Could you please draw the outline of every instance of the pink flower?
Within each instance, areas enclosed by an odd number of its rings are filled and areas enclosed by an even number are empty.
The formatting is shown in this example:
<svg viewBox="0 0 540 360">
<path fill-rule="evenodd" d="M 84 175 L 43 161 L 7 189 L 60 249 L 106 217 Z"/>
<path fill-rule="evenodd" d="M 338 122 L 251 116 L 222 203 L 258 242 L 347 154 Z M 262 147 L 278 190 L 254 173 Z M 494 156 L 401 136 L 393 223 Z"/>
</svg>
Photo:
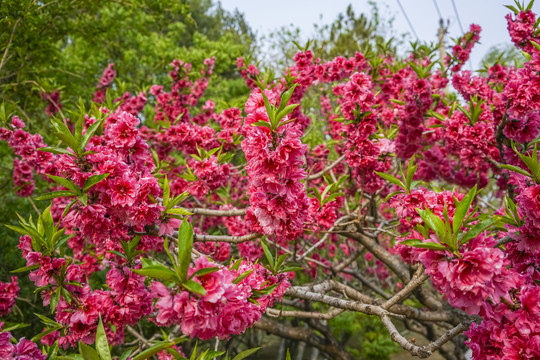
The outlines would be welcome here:
<svg viewBox="0 0 540 360">
<path fill-rule="evenodd" d="M 18 284 L 17 277 L 13 276 L 12 275 L 10 283 L 4 283 L 0 282 L 0 317 L 6 315 L 10 313 L 13 306 L 20 290 Z"/>
</svg>

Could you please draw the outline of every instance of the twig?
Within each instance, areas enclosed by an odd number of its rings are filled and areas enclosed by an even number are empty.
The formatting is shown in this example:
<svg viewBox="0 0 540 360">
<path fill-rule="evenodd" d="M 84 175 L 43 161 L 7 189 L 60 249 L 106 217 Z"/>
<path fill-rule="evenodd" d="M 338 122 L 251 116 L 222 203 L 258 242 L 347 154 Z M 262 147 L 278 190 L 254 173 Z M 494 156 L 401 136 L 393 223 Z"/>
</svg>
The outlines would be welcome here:
<svg viewBox="0 0 540 360">
<path fill-rule="evenodd" d="M 15 33 L 15 31 L 20 22 L 21 22 L 22 18 L 19 18 L 15 23 L 13 27 L 12 31 L 2 58 L 0 62 L 0 72 L 1 70 L 5 64 L 7 59 L 7 55 Z"/>
<path fill-rule="evenodd" d="M 395 326 L 387 315 L 383 315 L 381 318 L 382 323 L 390 333 L 392 340 L 399 344 L 404 349 L 408 351 L 412 355 L 422 358 L 426 358 L 432 355 L 433 352 L 441 347 L 445 343 L 468 328 L 468 325 L 461 323 L 452 329 L 447 331 L 437 340 L 425 346 L 417 346 L 410 342 L 400 334 Z"/>
<path fill-rule="evenodd" d="M 340 163 L 345 157 L 345 155 L 342 155 L 332 163 L 326 167 L 322 170 L 314 174 L 307 176 L 306 179 L 308 181 L 314 180 L 324 176 L 324 174 L 332 169 Z"/>
<path fill-rule="evenodd" d="M 263 236 L 263 234 L 253 233 L 255 234 L 250 234 L 242 236 L 215 235 L 206 235 L 194 234 L 194 241 L 199 242 L 218 242 L 237 243 L 241 243 L 253 240 L 259 238 Z"/>
<path fill-rule="evenodd" d="M 132 327 L 128 325 L 127 327 L 126 325 L 126 329 L 141 342 L 142 342 L 145 346 L 150 347 L 151 345 L 147 340 L 134 329 Z"/>
<path fill-rule="evenodd" d="M 271 308 L 266 309 L 266 314 L 271 317 L 287 317 L 302 318 L 306 318 L 322 320 L 330 320 L 345 311 L 342 309 L 331 309 L 326 313 L 315 312 L 299 311 L 284 311 Z"/>
<path fill-rule="evenodd" d="M 419 266 L 412 280 L 402 289 L 383 304 L 381 308 L 388 309 L 401 300 L 406 297 L 425 281 L 430 276 L 424 272 L 424 266 Z"/>
<path fill-rule="evenodd" d="M 224 210 L 220 210 L 201 208 L 195 208 L 191 209 L 185 209 L 188 211 L 196 215 L 217 216 L 242 216 L 246 214 L 246 209 L 238 209 Z"/>
</svg>

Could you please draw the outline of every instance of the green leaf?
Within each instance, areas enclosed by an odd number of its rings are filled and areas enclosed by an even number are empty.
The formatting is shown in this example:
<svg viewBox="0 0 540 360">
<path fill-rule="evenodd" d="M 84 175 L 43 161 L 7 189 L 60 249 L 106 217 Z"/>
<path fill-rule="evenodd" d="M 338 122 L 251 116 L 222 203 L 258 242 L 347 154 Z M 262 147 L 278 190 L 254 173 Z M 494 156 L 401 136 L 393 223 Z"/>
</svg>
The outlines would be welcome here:
<svg viewBox="0 0 540 360">
<path fill-rule="evenodd" d="M 53 320 L 48 318 L 45 316 L 35 313 L 34 313 L 44 324 L 50 327 L 62 327 L 62 325 Z"/>
<path fill-rule="evenodd" d="M 251 269 L 249 270 L 244 272 L 235 278 L 233 281 L 234 284 L 238 284 L 244 279 L 251 274 L 254 270 L 255 269 Z"/>
<path fill-rule="evenodd" d="M 65 178 L 53 175 L 48 174 L 44 174 L 55 182 L 61 185 L 77 194 L 81 194 L 81 189 L 71 181 Z"/>
<path fill-rule="evenodd" d="M 133 347 L 128 349 L 124 351 L 118 360 L 127 360 L 128 358 L 131 354 L 137 347 L 135 346 Z"/>
<path fill-rule="evenodd" d="M 79 343 L 79 348 L 80 352 L 83 357 L 84 360 L 101 360 L 96 350 L 80 341 Z"/>
<path fill-rule="evenodd" d="M 98 353 L 102 360 L 112 360 L 108 343 L 107 339 L 102 320 L 100 314 L 98 326 L 96 332 L 95 345 Z"/>
<path fill-rule="evenodd" d="M 403 193 L 403 191 L 397 191 L 393 192 L 388 195 L 384 198 L 383 202 L 387 202 L 388 200 L 396 195 Z"/>
<path fill-rule="evenodd" d="M 166 175 L 164 179 L 163 190 L 163 207 L 164 205 L 167 210 L 170 198 L 170 187 L 169 182 L 167 177 Z"/>
<path fill-rule="evenodd" d="M 71 201 L 65 208 L 63 212 L 62 217 L 65 217 L 69 212 L 71 208 L 77 201 L 77 199 L 75 199 Z"/>
<path fill-rule="evenodd" d="M 433 250 L 437 250 L 444 251 L 448 249 L 444 246 L 440 244 L 433 242 L 424 242 L 419 239 L 409 239 L 411 240 L 406 240 L 399 243 L 401 244 L 414 247 L 416 248 L 420 248 Z"/>
<path fill-rule="evenodd" d="M 288 103 L 294 92 L 298 84 L 296 82 L 294 85 L 282 94 L 280 104 L 277 110 L 278 112 L 282 111 L 286 108 Z"/>
<path fill-rule="evenodd" d="M 441 219 L 430 211 L 426 210 L 416 209 L 426 225 L 433 230 L 439 239 L 440 243 L 447 243 L 448 239 L 447 233 L 445 224 L 442 219 Z"/>
<path fill-rule="evenodd" d="M 491 226 L 491 225 L 497 220 L 492 218 L 493 219 L 488 219 L 480 222 L 475 225 L 467 232 L 463 235 L 459 241 L 459 246 L 463 245 L 467 243 L 472 239 L 476 237 L 481 233 Z"/>
<path fill-rule="evenodd" d="M 132 271 L 140 275 L 146 276 L 152 278 L 158 279 L 166 281 L 173 281 L 178 282 L 178 275 L 173 271 L 163 265 L 159 264 L 154 264 L 156 265 L 145 266 L 141 269 L 133 269 Z"/>
<path fill-rule="evenodd" d="M 274 268 L 276 272 L 279 270 L 288 256 L 288 254 L 283 254 L 278 257 L 278 258 L 275 265 L 275 268 Z"/>
<path fill-rule="evenodd" d="M 305 269 L 302 267 L 296 266 L 292 266 L 294 267 L 287 267 L 283 269 L 280 270 L 280 273 L 293 272 L 303 270 Z"/>
<path fill-rule="evenodd" d="M 533 178 L 533 175 L 527 171 L 519 167 L 511 165 L 505 164 L 499 164 L 499 167 L 505 169 L 515 172 L 528 177 Z"/>
<path fill-rule="evenodd" d="M 212 360 L 219 356 L 223 355 L 226 352 L 222 351 L 218 351 L 210 350 L 211 351 L 207 351 L 202 358 L 202 360 Z"/>
<path fill-rule="evenodd" d="M 177 215 L 181 215 L 185 216 L 192 215 L 194 214 L 192 213 L 187 210 L 183 208 L 171 208 L 173 209 L 168 209 L 166 212 L 166 214 Z"/>
<path fill-rule="evenodd" d="M 181 285 L 190 292 L 201 295 L 202 296 L 206 295 L 206 291 L 202 285 L 192 280 L 187 280 Z"/>
<path fill-rule="evenodd" d="M 63 148 L 57 147 L 45 147 L 37 149 L 38 151 L 49 152 L 55 154 L 64 154 L 72 156 L 76 156 L 75 155 L 73 152 Z"/>
<path fill-rule="evenodd" d="M 274 263 L 274 259 L 272 255 L 264 241 L 261 241 L 261 245 L 263 249 L 265 256 L 271 268 L 273 269 L 275 264 Z"/>
<path fill-rule="evenodd" d="M 190 280 L 194 277 L 196 276 L 199 277 L 213 273 L 220 270 L 220 268 L 218 267 L 210 267 L 208 268 L 203 268 L 198 270 L 192 274 L 189 278 Z"/>
<path fill-rule="evenodd" d="M 288 115 L 301 104 L 292 104 L 287 106 L 284 109 L 276 114 L 276 120 L 279 121 L 283 119 L 284 117 Z"/>
<path fill-rule="evenodd" d="M 275 115 L 274 111 L 275 111 L 274 107 L 270 104 L 268 99 L 265 93 L 264 94 L 264 89 L 260 88 L 263 99 L 265 108 L 269 118 L 270 122 L 271 123 L 273 128 L 275 128 L 274 120 L 275 116 L 273 115 Z"/>
<path fill-rule="evenodd" d="M 54 221 L 51 212 L 51 208 L 52 204 L 50 204 L 42 213 L 39 217 L 39 221 L 43 226 L 46 237 L 49 242 L 48 246 L 49 250 L 53 248 L 54 244 L 53 242 L 54 240 L 53 235 L 55 231 Z"/>
<path fill-rule="evenodd" d="M 57 326 L 57 327 L 48 328 L 46 329 L 42 332 L 38 334 L 31 338 L 32 343 L 33 342 L 36 342 L 40 340 L 42 338 L 57 330 L 61 329 L 61 326 Z M 8 331 L 10 330 L 4 329 L 1 330 L 4 331 Z"/>
<path fill-rule="evenodd" d="M 110 173 L 107 173 L 103 174 L 99 174 L 90 176 L 85 182 L 83 186 L 83 191 L 85 192 L 87 191 L 92 187 L 106 178 L 110 175 Z"/>
<path fill-rule="evenodd" d="M 61 287 L 57 288 L 55 292 L 51 295 L 50 299 L 50 303 L 51 313 L 54 314 L 56 309 L 56 307 L 59 301 L 61 293 Z"/>
<path fill-rule="evenodd" d="M 74 151 L 76 152 L 79 150 L 77 145 L 78 145 L 76 140 L 69 129 L 62 121 L 57 119 L 53 119 L 53 126 L 55 129 L 56 133 L 55 135 Z"/>
<path fill-rule="evenodd" d="M 406 188 L 402 181 L 391 175 L 384 173 L 375 171 L 375 173 L 384 179 L 396 185 L 402 187 L 400 188 L 406 189 Z"/>
<path fill-rule="evenodd" d="M 191 255 L 193 244 L 193 228 L 191 224 L 185 219 L 181 223 L 178 233 L 178 266 L 179 272 L 178 274 L 181 280 L 183 281 L 187 280 L 187 276 L 190 262 L 191 262 Z"/>
<path fill-rule="evenodd" d="M 415 160 L 415 155 L 413 155 L 410 160 L 408 165 L 406 179 L 406 188 L 409 193 L 411 189 L 411 183 L 414 175 L 418 166 L 417 164 L 415 165 L 413 165 Z"/>
<path fill-rule="evenodd" d="M 250 125 L 255 126 L 261 126 L 266 127 L 270 129 L 272 129 L 272 128 L 271 124 L 266 121 L 262 120 L 258 120 L 260 121 L 255 122 Z"/>
<path fill-rule="evenodd" d="M 11 323 L 5 322 L 2 328 L 2 332 L 6 332 L 19 329 L 25 328 L 30 326 L 30 324 L 22 323 Z"/>
<path fill-rule="evenodd" d="M 508 5 L 503 5 L 507 8 L 514 12 L 515 15 L 519 14 L 519 12 L 514 6 Z"/>
<path fill-rule="evenodd" d="M 34 264 L 34 265 L 23 267 L 17 269 L 10 272 L 11 273 L 18 273 L 22 272 L 31 271 L 36 269 L 40 267 L 40 264 Z"/>
<path fill-rule="evenodd" d="M 80 150 L 84 152 L 88 143 L 90 139 L 95 133 L 102 123 L 103 123 L 104 119 L 97 121 L 88 128 L 85 134 L 82 139 L 81 143 Z"/>
<path fill-rule="evenodd" d="M 465 196 L 461 201 L 457 201 L 454 197 L 455 207 L 456 207 L 455 212 L 453 219 L 453 234 L 457 234 L 463 223 L 463 221 L 469 210 L 473 200 L 476 194 L 477 186 L 475 185 Z"/>
<path fill-rule="evenodd" d="M 79 196 L 78 195 L 78 200 L 82 202 L 81 203 L 85 206 L 87 206 L 88 198 L 87 193 L 85 193 L 83 194 Z"/>
<path fill-rule="evenodd" d="M 43 194 L 35 198 L 35 199 L 40 201 L 43 200 L 50 200 L 55 198 L 64 197 L 69 197 L 76 196 L 78 195 L 70 191 L 65 190 L 61 190 L 59 191 L 55 191 Z"/>
</svg>

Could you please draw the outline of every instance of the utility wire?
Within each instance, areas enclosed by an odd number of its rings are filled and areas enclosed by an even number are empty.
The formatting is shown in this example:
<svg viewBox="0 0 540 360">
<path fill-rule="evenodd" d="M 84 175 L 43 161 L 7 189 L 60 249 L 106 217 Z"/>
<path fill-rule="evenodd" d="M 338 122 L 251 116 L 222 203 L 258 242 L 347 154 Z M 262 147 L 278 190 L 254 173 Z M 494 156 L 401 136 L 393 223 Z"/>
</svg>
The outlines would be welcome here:
<svg viewBox="0 0 540 360">
<path fill-rule="evenodd" d="M 397 0 L 397 2 L 411 30 L 415 36 L 417 40 L 418 42 L 419 40 L 419 38 L 414 28 L 405 11 L 400 1 L 401 0 Z"/>
<path fill-rule="evenodd" d="M 433 0 L 433 2 L 434 4 L 440 19 L 442 19 L 443 18 L 441 12 L 439 8 L 436 0 Z"/>
<path fill-rule="evenodd" d="M 458 11 L 456 6 L 454 0 L 452 0 L 452 2 L 453 8 L 457 18 L 460 29 L 463 35 L 464 32 L 465 33 L 462 25 Z"/>
</svg>

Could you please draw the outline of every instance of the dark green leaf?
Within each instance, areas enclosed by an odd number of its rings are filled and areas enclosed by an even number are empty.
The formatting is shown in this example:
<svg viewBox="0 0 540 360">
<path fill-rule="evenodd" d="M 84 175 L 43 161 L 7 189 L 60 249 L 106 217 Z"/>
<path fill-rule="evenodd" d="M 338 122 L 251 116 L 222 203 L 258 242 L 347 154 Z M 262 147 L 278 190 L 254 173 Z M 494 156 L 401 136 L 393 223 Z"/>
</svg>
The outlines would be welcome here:
<svg viewBox="0 0 540 360">
<path fill-rule="evenodd" d="M 491 226 L 496 220 L 496 219 L 491 218 L 493 219 L 488 219 L 480 222 L 475 225 L 460 238 L 459 244 L 460 246 L 465 244 L 467 243 L 474 238 Z"/>
<path fill-rule="evenodd" d="M 444 251 L 448 249 L 444 246 L 440 244 L 433 242 L 424 242 L 418 239 L 409 239 L 411 240 L 406 240 L 399 243 L 401 244 L 411 246 L 416 248 L 420 248 L 433 250 L 437 250 Z"/>
<path fill-rule="evenodd" d="M 35 198 L 37 200 L 50 200 L 54 198 L 64 197 L 68 197 L 77 196 L 76 194 L 71 191 L 63 190 L 59 190 L 61 191 L 55 191 L 43 194 Z"/>
<path fill-rule="evenodd" d="M 198 270 L 191 275 L 189 279 L 191 279 L 196 276 L 199 277 L 213 273 L 220 270 L 220 268 L 218 267 L 211 267 L 207 268 L 203 268 Z"/>
<path fill-rule="evenodd" d="M 99 174 L 90 176 L 85 182 L 83 187 L 83 191 L 85 192 L 89 190 L 92 187 L 106 178 L 110 175 L 110 173 L 107 173 L 103 174 Z"/>
<path fill-rule="evenodd" d="M 249 270 L 244 272 L 235 278 L 233 281 L 234 284 L 238 284 L 244 279 L 251 274 L 254 270 L 252 269 Z"/>
<path fill-rule="evenodd" d="M 206 295 L 206 291 L 202 285 L 192 280 L 188 280 L 182 284 L 188 291 L 193 293 L 198 294 L 203 296 Z"/>
<path fill-rule="evenodd" d="M 56 154 L 64 154 L 72 156 L 76 156 L 75 155 L 73 152 L 63 148 L 55 147 L 43 147 L 36 150 L 41 151 L 48 152 Z"/>
<path fill-rule="evenodd" d="M 112 356 L 111 356 L 107 339 L 101 316 L 99 316 L 99 321 L 98 326 L 96 332 L 95 345 L 98 353 L 102 360 L 112 360 Z"/>
<path fill-rule="evenodd" d="M 453 219 L 453 233 L 456 234 L 459 230 L 467 213 L 469 212 L 471 204 L 476 194 L 477 189 L 476 184 L 465 196 L 462 200 L 458 202 L 456 198 L 454 201 L 456 206 L 455 213 Z"/>
<path fill-rule="evenodd" d="M 53 175 L 48 174 L 44 174 L 50 178 L 57 183 L 72 191 L 77 194 L 81 194 L 81 189 L 71 181 L 65 178 Z"/>
<path fill-rule="evenodd" d="M 80 352 L 83 357 L 84 360 L 101 360 L 98 354 L 95 349 L 89 346 L 82 342 L 79 342 L 79 348 Z"/>
<path fill-rule="evenodd" d="M 375 173 L 389 182 L 401 187 L 404 189 L 406 189 L 406 188 L 402 181 L 391 175 L 384 173 L 375 171 Z"/>
<path fill-rule="evenodd" d="M 146 266 L 141 269 L 133 269 L 132 271 L 138 274 L 152 278 L 154 278 L 166 281 L 178 281 L 178 277 L 176 273 L 163 265 L 149 265 L 151 266 Z"/>
</svg>

